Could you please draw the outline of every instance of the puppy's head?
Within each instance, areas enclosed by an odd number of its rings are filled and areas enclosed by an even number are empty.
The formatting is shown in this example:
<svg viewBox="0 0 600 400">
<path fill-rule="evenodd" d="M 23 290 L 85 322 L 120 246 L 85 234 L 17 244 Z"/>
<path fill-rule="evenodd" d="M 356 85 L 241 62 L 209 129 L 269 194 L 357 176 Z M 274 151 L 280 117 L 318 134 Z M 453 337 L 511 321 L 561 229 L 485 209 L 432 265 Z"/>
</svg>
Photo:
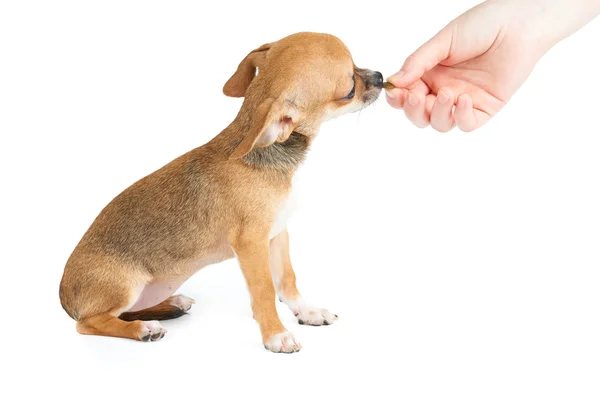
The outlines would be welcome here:
<svg viewBox="0 0 600 400">
<path fill-rule="evenodd" d="M 230 158 L 240 158 L 256 147 L 265 147 L 277 142 L 285 142 L 293 131 L 308 136 L 314 136 L 323 122 L 329 119 L 364 108 L 375 101 L 380 94 L 383 84 L 383 75 L 379 72 L 358 68 L 354 64 L 350 53 L 342 41 L 332 35 L 316 33 L 299 33 L 284 38 L 276 42 L 266 44 L 250 52 L 239 65 L 237 70 L 224 86 L 223 91 L 229 97 L 246 97 L 242 109 L 251 114 L 251 127 Z"/>
</svg>

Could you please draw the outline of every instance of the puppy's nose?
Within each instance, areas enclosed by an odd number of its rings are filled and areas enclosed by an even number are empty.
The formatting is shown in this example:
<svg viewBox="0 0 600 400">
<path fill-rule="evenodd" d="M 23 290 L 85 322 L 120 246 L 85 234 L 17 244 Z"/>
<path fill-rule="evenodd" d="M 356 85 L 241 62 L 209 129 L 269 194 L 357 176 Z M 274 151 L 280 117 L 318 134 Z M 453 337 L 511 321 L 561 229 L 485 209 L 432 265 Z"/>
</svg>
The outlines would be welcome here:
<svg viewBox="0 0 600 400">
<path fill-rule="evenodd" d="M 368 89 L 372 87 L 375 87 L 380 89 L 383 88 L 383 80 L 384 82 L 383 75 L 378 71 L 368 71 L 367 75 L 365 80 L 367 88 Z"/>
<path fill-rule="evenodd" d="M 383 83 L 384 81 L 382 73 L 378 71 L 376 71 L 374 72 L 373 81 L 373 85 L 378 88 L 382 88 L 383 87 Z"/>
</svg>

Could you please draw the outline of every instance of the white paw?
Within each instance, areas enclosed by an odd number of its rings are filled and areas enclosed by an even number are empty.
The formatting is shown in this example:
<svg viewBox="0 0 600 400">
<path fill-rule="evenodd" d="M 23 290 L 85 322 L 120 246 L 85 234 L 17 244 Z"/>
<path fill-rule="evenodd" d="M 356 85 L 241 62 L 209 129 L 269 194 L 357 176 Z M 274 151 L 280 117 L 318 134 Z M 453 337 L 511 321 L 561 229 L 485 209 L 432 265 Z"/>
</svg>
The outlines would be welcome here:
<svg viewBox="0 0 600 400">
<path fill-rule="evenodd" d="M 273 352 L 280 353 L 292 353 L 300 351 L 301 346 L 295 339 L 294 335 L 287 331 L 282 332 L 271 336 L 264 344 L 265 348 Z"/>
<path fill-rule="evenodd" d="M 298 323 L 302 325 L 311 325 L 313 326 L 330 325 L 339 318 L 338 316 L 332 313 L 325 309 L 311 306 L 307 305 L 303 305 L 303 306 L 295 310 L 293 310 L 295 315 L 298 319 Z"/>
<path fill-rule="evenodd" d="M 186 312 L 192 307 L 192 304 L 196 304 L 194 300 L 186 296 L 182 295 L 176 295 L 171 298 L 170 304 L 177 307 Z"/>
<path fill-rule="evenodd" d="M 158 321 L 142 321 L 143 328 L 140 334 L 140 340 L 148 342 L 149 341 L 157 341 L 163 338 L 167 331 L 167 330 L 163 328 Z"/>
</svg>

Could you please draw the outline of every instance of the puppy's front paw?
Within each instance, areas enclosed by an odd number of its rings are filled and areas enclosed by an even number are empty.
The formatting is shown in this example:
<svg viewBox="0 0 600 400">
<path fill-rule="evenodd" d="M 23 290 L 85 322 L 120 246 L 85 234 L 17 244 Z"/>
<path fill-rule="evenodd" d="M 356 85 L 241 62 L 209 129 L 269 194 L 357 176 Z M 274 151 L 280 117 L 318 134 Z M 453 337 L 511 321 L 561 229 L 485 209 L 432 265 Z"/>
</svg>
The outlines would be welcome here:
<svg viewBox="0 0 600 400">
<path fill-rule="evenodd" d="M 338 316 L 332 313 L 325 309 L 320 308 L 306 305 L 303 306 L 296 310 L 295 310 L 294 314 L 298 319 L 298 323 L 302 325 L 311 325 L 313 326 L 330 325 L 338 319 Z"/>
<path fill-rule="evenodd" d="M 147 342 L 150 341 L 157 341 L 163 338 L 167 331 L 167 330 L 163 328 L 158 321 L 142 321 L 142 329 L 139 336 L 139 340 Z"/>
<path fill-rule="evenodd" d="M 189 311 L 192 306 L 192 304 L 196 304 L 194 300 L 186 296 L 182 295 L 175 295 L 170 298 L 170 304 L 176 307 L 177 307 L 185 312 Z"/>
<path fill-rule="evenodd" d="M 273 352 L 280 353 L 292 353 L 300 351 L 301 346 L 295 339 L 294 335 L 287 331 L 285 331 L 280 333 L 272 335 L 264 344 L 265 348 Z"/>
</svg>

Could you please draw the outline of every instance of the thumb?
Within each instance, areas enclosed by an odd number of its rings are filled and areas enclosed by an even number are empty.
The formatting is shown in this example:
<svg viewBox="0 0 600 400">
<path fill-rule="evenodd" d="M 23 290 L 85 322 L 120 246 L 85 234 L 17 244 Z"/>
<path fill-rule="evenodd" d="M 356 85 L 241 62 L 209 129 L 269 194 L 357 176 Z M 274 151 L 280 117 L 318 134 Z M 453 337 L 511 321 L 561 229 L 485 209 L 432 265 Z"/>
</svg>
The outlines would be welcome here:
<svg viewBox="0 0 600 400">
<path fill-rule="evenodd" d="M 395 86 L 401 88 L 407 87 L 422 77 L 424 73 L 430 70 L 441 62 L 449 57 L 452 41 L 452 28 L 447 26 L 432 38 L 420 47 L 411 55 L 406 59 L 401 69 L 386 80 Z"/>
</svg>

